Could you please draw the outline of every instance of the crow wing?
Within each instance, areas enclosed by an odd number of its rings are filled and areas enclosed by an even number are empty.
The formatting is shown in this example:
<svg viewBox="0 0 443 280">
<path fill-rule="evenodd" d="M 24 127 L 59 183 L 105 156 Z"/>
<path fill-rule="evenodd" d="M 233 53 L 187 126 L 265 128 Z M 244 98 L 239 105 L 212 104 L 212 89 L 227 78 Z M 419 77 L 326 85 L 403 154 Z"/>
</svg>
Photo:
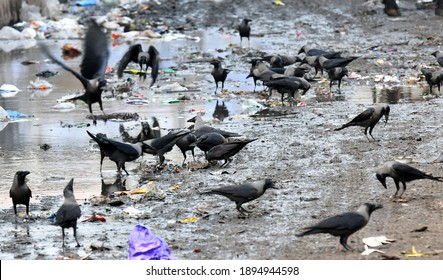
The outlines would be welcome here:
<svg viewBox="0 0 443 280">
<path fill-rule="evenodd" d="M 84 50 L 84 54 L 82 62 L 80 66 L 82 76 L 90 80 L 98 78 L 103 81 L 106 70 L 109 56 L 108 46 L 106 36 L 101 29 L 95 22 L 91 22 L 86 35 L 85 39 Z"/>
<path fill-rule="evenodd" d="M 143 51 L 142 48 L 141 44 L 136 44 L 132 46 L 131 46 L 119 62 L 117 73 L 117 74 L 120 79 L 123 75 L 124 70 L 131 61 L 135 63 L 138 63 L 138 57 L 139 53 Z"/>
</svg>

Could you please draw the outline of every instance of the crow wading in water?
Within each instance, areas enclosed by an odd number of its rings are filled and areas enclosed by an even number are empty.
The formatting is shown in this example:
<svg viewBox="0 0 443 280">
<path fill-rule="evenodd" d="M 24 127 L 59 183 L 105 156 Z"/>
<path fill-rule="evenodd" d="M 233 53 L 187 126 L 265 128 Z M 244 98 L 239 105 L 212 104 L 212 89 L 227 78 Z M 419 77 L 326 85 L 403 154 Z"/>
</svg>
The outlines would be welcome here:
<svg viewBox="0 0 443 280">
<path fill-rule="evenodd" d="M 12 198 L 14 213 L 16 217 L 17 215 L 17 204 L 21 204 L 26 206 L 26 216 L 29 216 L 29 208 L 30 198 L 32 197 L 32 193 L 26 183 L 26 176 L 31 173 L 28 171 L 17 171 L 14 177 L 12 186 L 10 190 L 10 197 Z"/>
<path fill-rule="evenodd" d="M 65 188 L 63 192 L 64 197 L 64 201 L 62 205 L 59 209 L 56 214 L 56 220 L 54 224 L 59 226 L 62 228 L 63 246 L 64 248 L 65 244 L 64 240 L 65 236 L 65 229 L 72 227 L 73 229 L 73 235 L 77 243 L 76 247 L 80 247 L 76 234 L 77 230 L 77 220 L 81 215 L 81 211 L 79 206 L 75 198 L 73 191 L 73 183 L 74 179 L 71 179 L 67 186 Z"/>
</svg>

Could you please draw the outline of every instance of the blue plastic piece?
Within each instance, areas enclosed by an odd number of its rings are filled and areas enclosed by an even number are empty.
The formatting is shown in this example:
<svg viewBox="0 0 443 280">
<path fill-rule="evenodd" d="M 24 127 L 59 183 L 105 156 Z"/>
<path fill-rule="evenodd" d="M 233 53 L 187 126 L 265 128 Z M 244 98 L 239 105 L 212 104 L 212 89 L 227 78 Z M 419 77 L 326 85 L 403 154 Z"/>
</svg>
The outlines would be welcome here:
<svg viewBox="0 0 443 280">
<path fill-rule="evenodd" d="M 29 116 L 25 114 L 15 111 L 9 110 L 5 110 L 7 113 L 9 118 L 13 120 L 15 120 L 21 118 L 28 118 Z"/>
<path fill-rule="evenodd" d="M 84 6 L 82 7 L 88 6 L 92 6 L 96 5 L 96 0 L 84 0 L 80 1 L 76 1 L 75 4 L 77 6 Z"/>
<path fill-rule="evenodd" d="M 138 224 L 131 233 L 129 237 L 128 254 L 128 260 L 169 260 L 174 259 L 171 254 L 171 252 L 166 242 L 154 234 L 147 228 Z"/>
</svg>

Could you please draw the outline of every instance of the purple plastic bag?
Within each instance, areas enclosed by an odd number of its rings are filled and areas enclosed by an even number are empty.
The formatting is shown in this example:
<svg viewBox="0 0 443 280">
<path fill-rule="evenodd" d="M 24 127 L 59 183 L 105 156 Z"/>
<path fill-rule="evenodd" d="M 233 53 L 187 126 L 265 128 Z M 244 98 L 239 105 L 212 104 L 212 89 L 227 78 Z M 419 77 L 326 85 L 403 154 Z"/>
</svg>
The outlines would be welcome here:
<svg viewBox="0 0 443 280">
<path fill-rule="evenodd" d="M 154 234 L 147 228 L 138 224 L 131 233 L 129 237 L 128 260 L 167 260 L 174 259 L 171 254 L 171 252 L 166 242 Z"/>
</svg>

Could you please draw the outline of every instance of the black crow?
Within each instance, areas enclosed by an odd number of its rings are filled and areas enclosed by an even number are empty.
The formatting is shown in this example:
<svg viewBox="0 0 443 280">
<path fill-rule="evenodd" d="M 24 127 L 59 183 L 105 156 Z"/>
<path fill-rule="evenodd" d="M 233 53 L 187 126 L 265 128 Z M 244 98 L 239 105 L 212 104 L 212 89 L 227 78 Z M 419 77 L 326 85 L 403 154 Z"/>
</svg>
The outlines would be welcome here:
<svg viewBox="0 0 443 280">
<path fill-rule="evenodd" d="M 264 179 L 266 180 L 255 182 L 247 182 L 240 185 L 232 185 L 226 186 L 208 191 L 200 193 L 201 194 L 216 194 L 224 196 L 228 198 L 236 203 L 236 209 L 242 214 L 250 212 L 242 207 L 242 204 L 249 202 L 258 198 L 263 195 L 266 190 L 270 188 L 276 189 L 274 182 L 270 179 Z"/>
<path fill-rule="evenodd" d="M 309 47 L 305 45 L 303 46 L 302 46 L 298 53 L 298 54 L 305 53 L 306 56 L 323 56 L 327 58 L 339 58 L 341 57 L 341 53 L 339 52 L 331 52 L 315 48 Z"/>
<path fill-rule="evenodd" d="M 221 88 L 222 92 L 224 88 L 224 83 L 226 79 L 228 74 L 231 70 L 226 69 L 222 68 L 221 63 L 220 61 L 213 61 L 211 62 L 210 62 L 214 67 L 211 72 L 211 74 L 213 77 L 216 84 L 216 88 L 214 94 L 217 92 L 218 86 L 218 82 L 221 82 L 222 84 Z"/>
<path fill-rule="evenodd" d="M 28 171 L 17 171 L 15 174 L 10 192 L 10 196 L 12 199 L 14 212 L 17 217 L 17 208 L 16 208 L 18 204 L 25 205 L 26 207 L 26 214 L 28 217 L 29 213 L 29 208 L 30 198 L 32 197 L 32 193 L 30 189 L 26 183 L 26 176 L 31 173 Z"/>
<path fill-rule="evenodd" d="M 442 66 L 443 66 L 443 53 L 439 51 L 436 51 L 431 54 L 432 55 L 436 58 L 439 65 Z"/>
<path fill-rule="evenodd" d="M 430 90 L 430 94 L 432 94 L 432 89 L 433 85 L 437 85 L 438 90 L 440 94 L 440 90 L 441 84 L 443 81 L 443 72 L 439 70 L 435 71 L 433 71 L 426 69 L 422 69 L 421 71 L 422 73 L 425 77 L 427 83 L 428 83 Z"/>
<path fill-rule="evenodd" d="M 59 209 L 56 214 L 56 220 L 54 224 L 59 226 L 62 228 L 63 244 L 63 248 L 65 245 L 64 241 L 65 235 L 65 229 L 72 227 L 73 229 L 73 234 L 75 239 L 77 243 L 76 247 L 80 247 L 76 234 L 77 230 L 77 220 L 81 215 L 81 211 L 79 206 L 75 198 L 73 190 L 73 179 L 71 179 L 68 184 L 64 189 L 63 193 L 64 197 L 64 201 L 62 205 Z"/>
<path fill-rule="evenodd" d="M 235 155 L 247 145 L 247 144 L 257 140 L 259 139 L 257 138 L 253 139 L 237 140 L 231 142 L 223 143 L 213 147 L 207 153 L 207 158 L 208 162 L 216 161 L 220 160 L 224 160 L 224 162 L 221 166 L 221 167 L 225 167 L 226 166 L 232 161 L 231 157 Z"/>
<path fill-rule="evenodd" d="M 248 38 L 248 47 L 250 42 L 250 37 L 251 27 L 249 26 L 249 22 L 253 21 L 250 19 L 243 19 L 241 24 L 237 27 L 237 29 L 239 32 L 241 43 L 242 46 L 242 38 L 244 37 Z"/>
<path fill-rule="evenodd" d="M 178 139 L 175 144 L 177 145 L 177 146 L 181 151 L 184 157 L 184 159 L 182 165 L 184 165 L 187 157 L 186 154 L 187 151 L 191 151 L 194 160 L 195 162 L 195 157 L 194 150 L 196 145 L 197 137 L 192 133 L 188 133 L 190 134 L 187 134 Z"/>
<path fill-rule="evenodd" d="M 385 5 L 384 10 L 385 14 L 386 14 L 389 16 L 396 17 L 401 16 L 401 12 L 396 2 L 396 0 L 382 0 L 382 4 L 384 4 Z"/>
<path fill-rule="evenodd" d="M 303 91 L 301 95 L 305 95 L 308 90 L 309 90 L 311 86 L 309 82 L 303 78 L 298 77 L 294 76 L 287 77 L 283 75 L 282 76 L 278 75 L 274 75 L 271 81 L 265 83 L 265 85 L 269 87 L 269 93 L 268 100 L 272 95 L 272 90 L 274 89 L 281 93 L 281 101 L 283 106 L 284 104 L 283 102 L 284 98 L 284 94 L 287 93 L 290 99 L 295 99 L 295 93 L 300 89 Z M 292 106 L 292 101 L 291 104 Z"/>
<path fill-rule="evenodd" d="M 99 145 L 101 154 L 100 173 L 102 168 L 102 163 L 105 156 L 109 157 L 110 160 L 116 163 L 117 167 L 117 172 L 120 173 L 122 168 L 128 176 L 129 174 L 125 167 L 125 163 L 138 159 L 142 154 L 142 147 L 144 146 L 143 142 L 138 142 L 134 144 L 130 143 L 126 143 L 115 140 L 109 139 L 103 134 L 99 133 L 95 135 L 88 131 L 87 130 L 88 135 Z"/>
<path fill-rule="evenodd" d="M 377 105 L 377 106 L 369 108 L 362 112 L 349 122 L 340 127 L 335 129 L 336 131 L 352 126 L 360 126 L 365 127 L 364 131 L 365 135 L 368 139 L 367 132 L 369 128 L 369 135 L 375 140 L 372 135 L 372 131 L 375 126 L 382 117 L 385 116 L 385 125 L 386 125 L 389 117 L 390 109 L 389 105 Z"/>
<path fill-rule="evenodd" d="M 159 64 L 160 58 L 158 50 L 154 46 L 150 45 L 147 52 L 143 51 L 141 44 L 136 44 L 131 46 L 121 59 L 118 66 L 117 73 L 118 77 L 121 78 L 124 70 L 131 61 L 140 65 L 140 70 L 143 71 L 143 65 L 146 65 L 146 72 L 150 66 L 151 68 L 151 78 L 152 78 L 150 86 L 152 86 L 156 81 L 158 75 L 159 69 Z"/>
<path fill-rule="evenodd" d="M 369 221 L 372 212 L 383 207 L 383 206 L 378 204 L 364 203 L 359 207 L 357 211 L 348 212 L 338 215 L 330 217 L 322 221 L 315 225 L 304 228 L 306 231 L 296 235 L 299 237 L 302 237 L 308 235 L 322 233 L 326 233 L 330 234 L 334 236 L 340 236 L 340 243 L 344 248 L 346 250 L 353 250 L 347 243 L 349 236 L 366 226 Z"/>
<path fill-rule="evenodd" d="M 222 144 L 226 142 L 226 138 L 224 136 L 217 132 L 209 132 L 204 134 L 197 138 L 197 140 L 195 143 L 196 146 L 205 153 L 205 157 L 207 160 L 207 152 L 214 147 L 220 144 Z"/>
<path fill-rule="evenodd" d="M 330 88 L 330 92 L 334 81 L 338 81 L 338 90 L 340 94 L 341 82 L 341 81 L 343 77 L 348 75 L 348 69 L 344 67 L 336 67 L 329 69 L 328 72 L 327 71 L 330 82 L 329 84 Z"/>
<path fill-rule="evenodd" d="M 318 56 L 318 61 L 320 65 L 321 74 L 323 75 L 323 70 L 325 70 L 328 72 L 332 69 L 337 67 L 341 67 L 341 68 L 345 67 L 350 63 L 359 57 L 341 58 L 336 58 L 330 59 L 326 58 L 323 56 Z"/>
<path fill-rule="evenodd" d="M 216 132 L 222 135 L 227 138 L 232 137 L 240 137 L 241 135 L 237 133 L 225 131 L 220 129 L 215 128 L 205 124 L 203 120 L 200 116 L 196 116 L 186 121 L 189 122 L 194 122 L 194 125 L 193 132 L 197 138 L 198 138 L 204 134 L 211 132 Z"/>
<path fill-rule="evenodd" d="M 56 58 L 49 52 L 46 45 L 42 45 L 42 48 L 46 55 L 63 68 L 73 74 L 82 84 L 85 90 L 83 95 L 68 99 L 70 101 L 81 100 L 88 104 L 89 111 L 93 117 L 95 123 L 96 123 L 96 119 L 92 112 L 92 104 L 99 103 L 100 108 L 103 113 L 102 97 L 102 93 L 106 86 L 106 81 L 104 77 L 106 71 L 109 55 L 107 38 L 105 34 L 96 23 L 92 21 L 89 26 L 84 43 L 84 54 L 79 73 L 72 69 Z"/>
<path fill-rule="evenodd" d="M 148 140 L 143 142 L 143 152 L 153 155 L 159 155 L 160 165 L 163 165 L 165 159 L 164 155 L 172 150 L 177 141 L 178 140 L 183 137 L 190 133 L 190 130 L 180 130 L 172 131 L 165 135 L 157 138 Z"/>
<path fill-rule="evenodd" d="M 401 182 L 403 185 L 403 190 L 399 196 L 400 198 L 406 189 L 406 183 L 416 180 L 424 179 L 428 179 L 438 181 L 443 181 L 443 177 L 435 177 L 431 175 L 425 173 L 413 167 L 406 164 L 395 161 L 390 161 L 385 163 L 377 169 L 376 173 L 376 177 L 387 190 L 386 182 L 386 178 L 389 177 L 393 179 L 396 186 L 396 191 L 393 197 L 396 197 L 398 193 L 400 188 L 399 183 Z"/>
</svg>

